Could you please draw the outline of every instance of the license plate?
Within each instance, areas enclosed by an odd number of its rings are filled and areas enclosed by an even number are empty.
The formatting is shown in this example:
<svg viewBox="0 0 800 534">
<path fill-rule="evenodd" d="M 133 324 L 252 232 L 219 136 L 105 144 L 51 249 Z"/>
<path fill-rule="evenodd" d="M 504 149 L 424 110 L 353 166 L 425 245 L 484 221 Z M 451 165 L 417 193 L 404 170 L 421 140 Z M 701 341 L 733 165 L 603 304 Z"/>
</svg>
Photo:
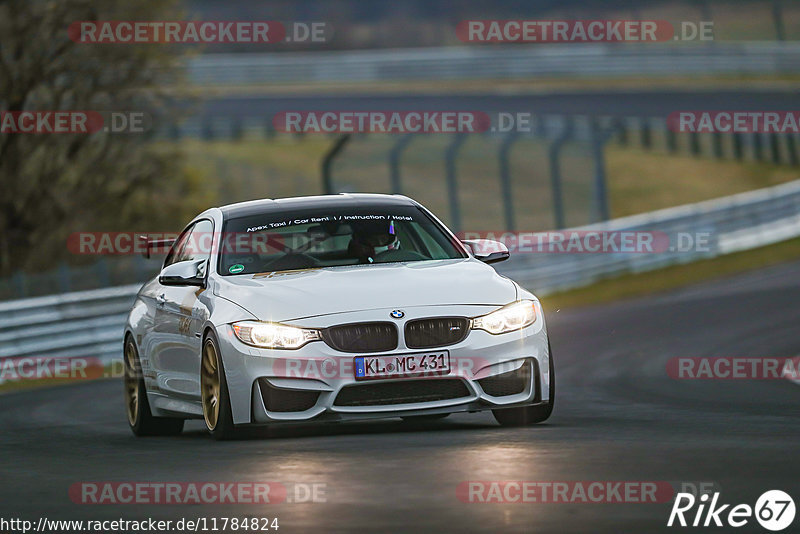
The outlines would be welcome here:
<svg viewBox="0 0 800 534">
<path fill-rule="evenodd" d="M 450 373 L 449 351 L 439 351 L 437 352 L 423 352 L 419 353 L 377 356 L 363 356 L 355 357 L 355 379 L 360 380 L 420 376 L 436 376 Z"/>
</svg>

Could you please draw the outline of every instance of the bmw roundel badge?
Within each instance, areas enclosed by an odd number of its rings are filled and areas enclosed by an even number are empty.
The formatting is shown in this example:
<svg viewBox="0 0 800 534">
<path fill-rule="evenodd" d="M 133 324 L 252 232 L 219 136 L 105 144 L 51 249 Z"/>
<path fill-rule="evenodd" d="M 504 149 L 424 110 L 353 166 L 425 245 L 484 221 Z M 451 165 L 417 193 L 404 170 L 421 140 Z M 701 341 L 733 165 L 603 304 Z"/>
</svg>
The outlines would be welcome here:
<svg viewBox="0 0 800 534">
<path fill-rule="evenodd" d="M 405 314 L 402 310 L 393 310 L 390 314 L 392 318 L 399 319 L 403 318 Z"/>
</svg>

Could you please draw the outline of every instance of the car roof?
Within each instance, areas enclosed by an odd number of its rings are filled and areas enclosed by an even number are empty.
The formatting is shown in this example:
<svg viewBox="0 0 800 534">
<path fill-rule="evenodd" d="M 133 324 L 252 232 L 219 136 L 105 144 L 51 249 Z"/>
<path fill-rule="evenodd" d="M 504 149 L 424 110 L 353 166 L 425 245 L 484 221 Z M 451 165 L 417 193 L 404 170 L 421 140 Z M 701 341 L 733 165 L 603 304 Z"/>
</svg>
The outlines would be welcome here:
<svg viewBox="0 0 800 534">
<path fill-rule="evenodd" d="M 219 208 L 222 212 L 225 219 L 236 218 L 273 212 L 292 210 L 337 208 L 411 206 L 415 205 L 414 201 L 402 195 L 368 194 L 358 193 L 342 193 L 340 194 L 284 198 L 278 199 L 262 199 L 227 205 Z"/>
</svg>

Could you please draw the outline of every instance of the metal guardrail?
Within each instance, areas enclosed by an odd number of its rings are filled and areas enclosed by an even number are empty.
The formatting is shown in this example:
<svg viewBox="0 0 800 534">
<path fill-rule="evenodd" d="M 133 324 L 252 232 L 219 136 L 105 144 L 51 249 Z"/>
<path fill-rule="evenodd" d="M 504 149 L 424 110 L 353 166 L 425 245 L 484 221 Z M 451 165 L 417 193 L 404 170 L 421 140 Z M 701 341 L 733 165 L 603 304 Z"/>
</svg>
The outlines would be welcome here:
<svg viewBox="0 0 800 534">
<path fill-rule="evenodd" d="M 481 45 L 450 47 L 349 51 L 217 54 L 201 55 L 188 60 L 187 71 L 189 81 L 202 85 L 251 84 L 290 82 L 352 82 L 405 80 L 508 79 L 548 76 L 580 77 L 634 75 L 639 76 L 701 74 L 767 74 L 796 73 L 800 70 L 800 42 L 748 42 L 744 41 L 700 44 L 575 43 L 571 44 Z"/>
<path fill-rule="evenodd" d="M 514 279 L 537 294 L 542 295 L 589 285 L 601 279 L 628 273 L 642 272 L 672 265 L 682 264 L 766 245 L 800 236 L 800 180 L 781 185 L 693 204 L 675 207 L 570 229 L 565 231 L 638 231 L 661 232 L 669 235 L 702 233 L 708 238 L 705 246 L 682 251 L 678 249 L 655 253 L 629 252 L 618 252 L 591 254 L 537 253 L 512 255 L 510 260 L 498 266 L 498 270 Z"/>
<path fill-rule="evenodd" d="M 11 277 L 0 279 L 0 301 L 29 298 L 126 285 L 149 279 L 158 272 L 159 266 L 157 262 L 149 261 L 138 255 L 127 255 L 107 256 L 99 255 L 96 262 L 84 265 L 71 265 L 65 262 L 48 271 L 30 273 L 22 270 L 14 273 Z"/>
<path fill-rule="evenodd" d="M 800 180 L 782 185 L 703 202 L 608 221 L 571 230 L 597 230 L 614 231 L 625 230 L 660 231 L 670 234 L 678 232 L 708 232 L 711 238 L 709 250 L 691 252 L 583 254 L 515 254 L 508 262 L 498 265 L 498 271 L 510 276 L 539 295 L 587 285 L 602 278 L 633 272 L 639 272 L 757 247 L 781 240 L 800 236 Z M 121 358 L 123 325 L 140 285 L 129 285 L 113 288 L 12 301 L 0 302 L 0 370 L 5 359 L 23 357 L 48 358 L 97 358 L 106 362 Z"/>
<path fill-rule="evenodd" d="M 104 289 L 20 300 L 0 302 L 0 364 L 9 358 L 61 359 L 84 358 L 97 358 L 105 363 L 121 358 L 122 350 L 121 343 L 124 323 L 140 285 L 136 284 Z M 0 384 L 7 369 L 4 365 L 0 374 Z"/>
</svg>

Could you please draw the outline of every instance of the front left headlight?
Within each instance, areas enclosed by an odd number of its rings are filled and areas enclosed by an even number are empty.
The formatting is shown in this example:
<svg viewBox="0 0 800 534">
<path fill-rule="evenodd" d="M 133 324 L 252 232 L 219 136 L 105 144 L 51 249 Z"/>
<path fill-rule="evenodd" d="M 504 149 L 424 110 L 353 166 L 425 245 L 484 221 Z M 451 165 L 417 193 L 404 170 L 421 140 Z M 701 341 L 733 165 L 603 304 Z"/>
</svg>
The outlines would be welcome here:
<svg viewBox="0 0 800 534">
<path fill-rule="evenodd" d="M 246 344 L 262 348 L 279 349 L 297 349 L 310 342 L 322 339 L 319 330 L 301 328 L 278 323 L 247 321 L 241 321 L 231 325 L 238 339 Z"/>
<path fill-rule="evenodd" d="M 474 318 L 472 321 L 472 328 L 484 330 L 492 334 L 500 334 L 522 329 L 534 323 L 537 317 L 536 306 L 535 302 L 531 300 L 520 300 L 507 305 L 500 309 L 486 315 Z"/>
</svg>

